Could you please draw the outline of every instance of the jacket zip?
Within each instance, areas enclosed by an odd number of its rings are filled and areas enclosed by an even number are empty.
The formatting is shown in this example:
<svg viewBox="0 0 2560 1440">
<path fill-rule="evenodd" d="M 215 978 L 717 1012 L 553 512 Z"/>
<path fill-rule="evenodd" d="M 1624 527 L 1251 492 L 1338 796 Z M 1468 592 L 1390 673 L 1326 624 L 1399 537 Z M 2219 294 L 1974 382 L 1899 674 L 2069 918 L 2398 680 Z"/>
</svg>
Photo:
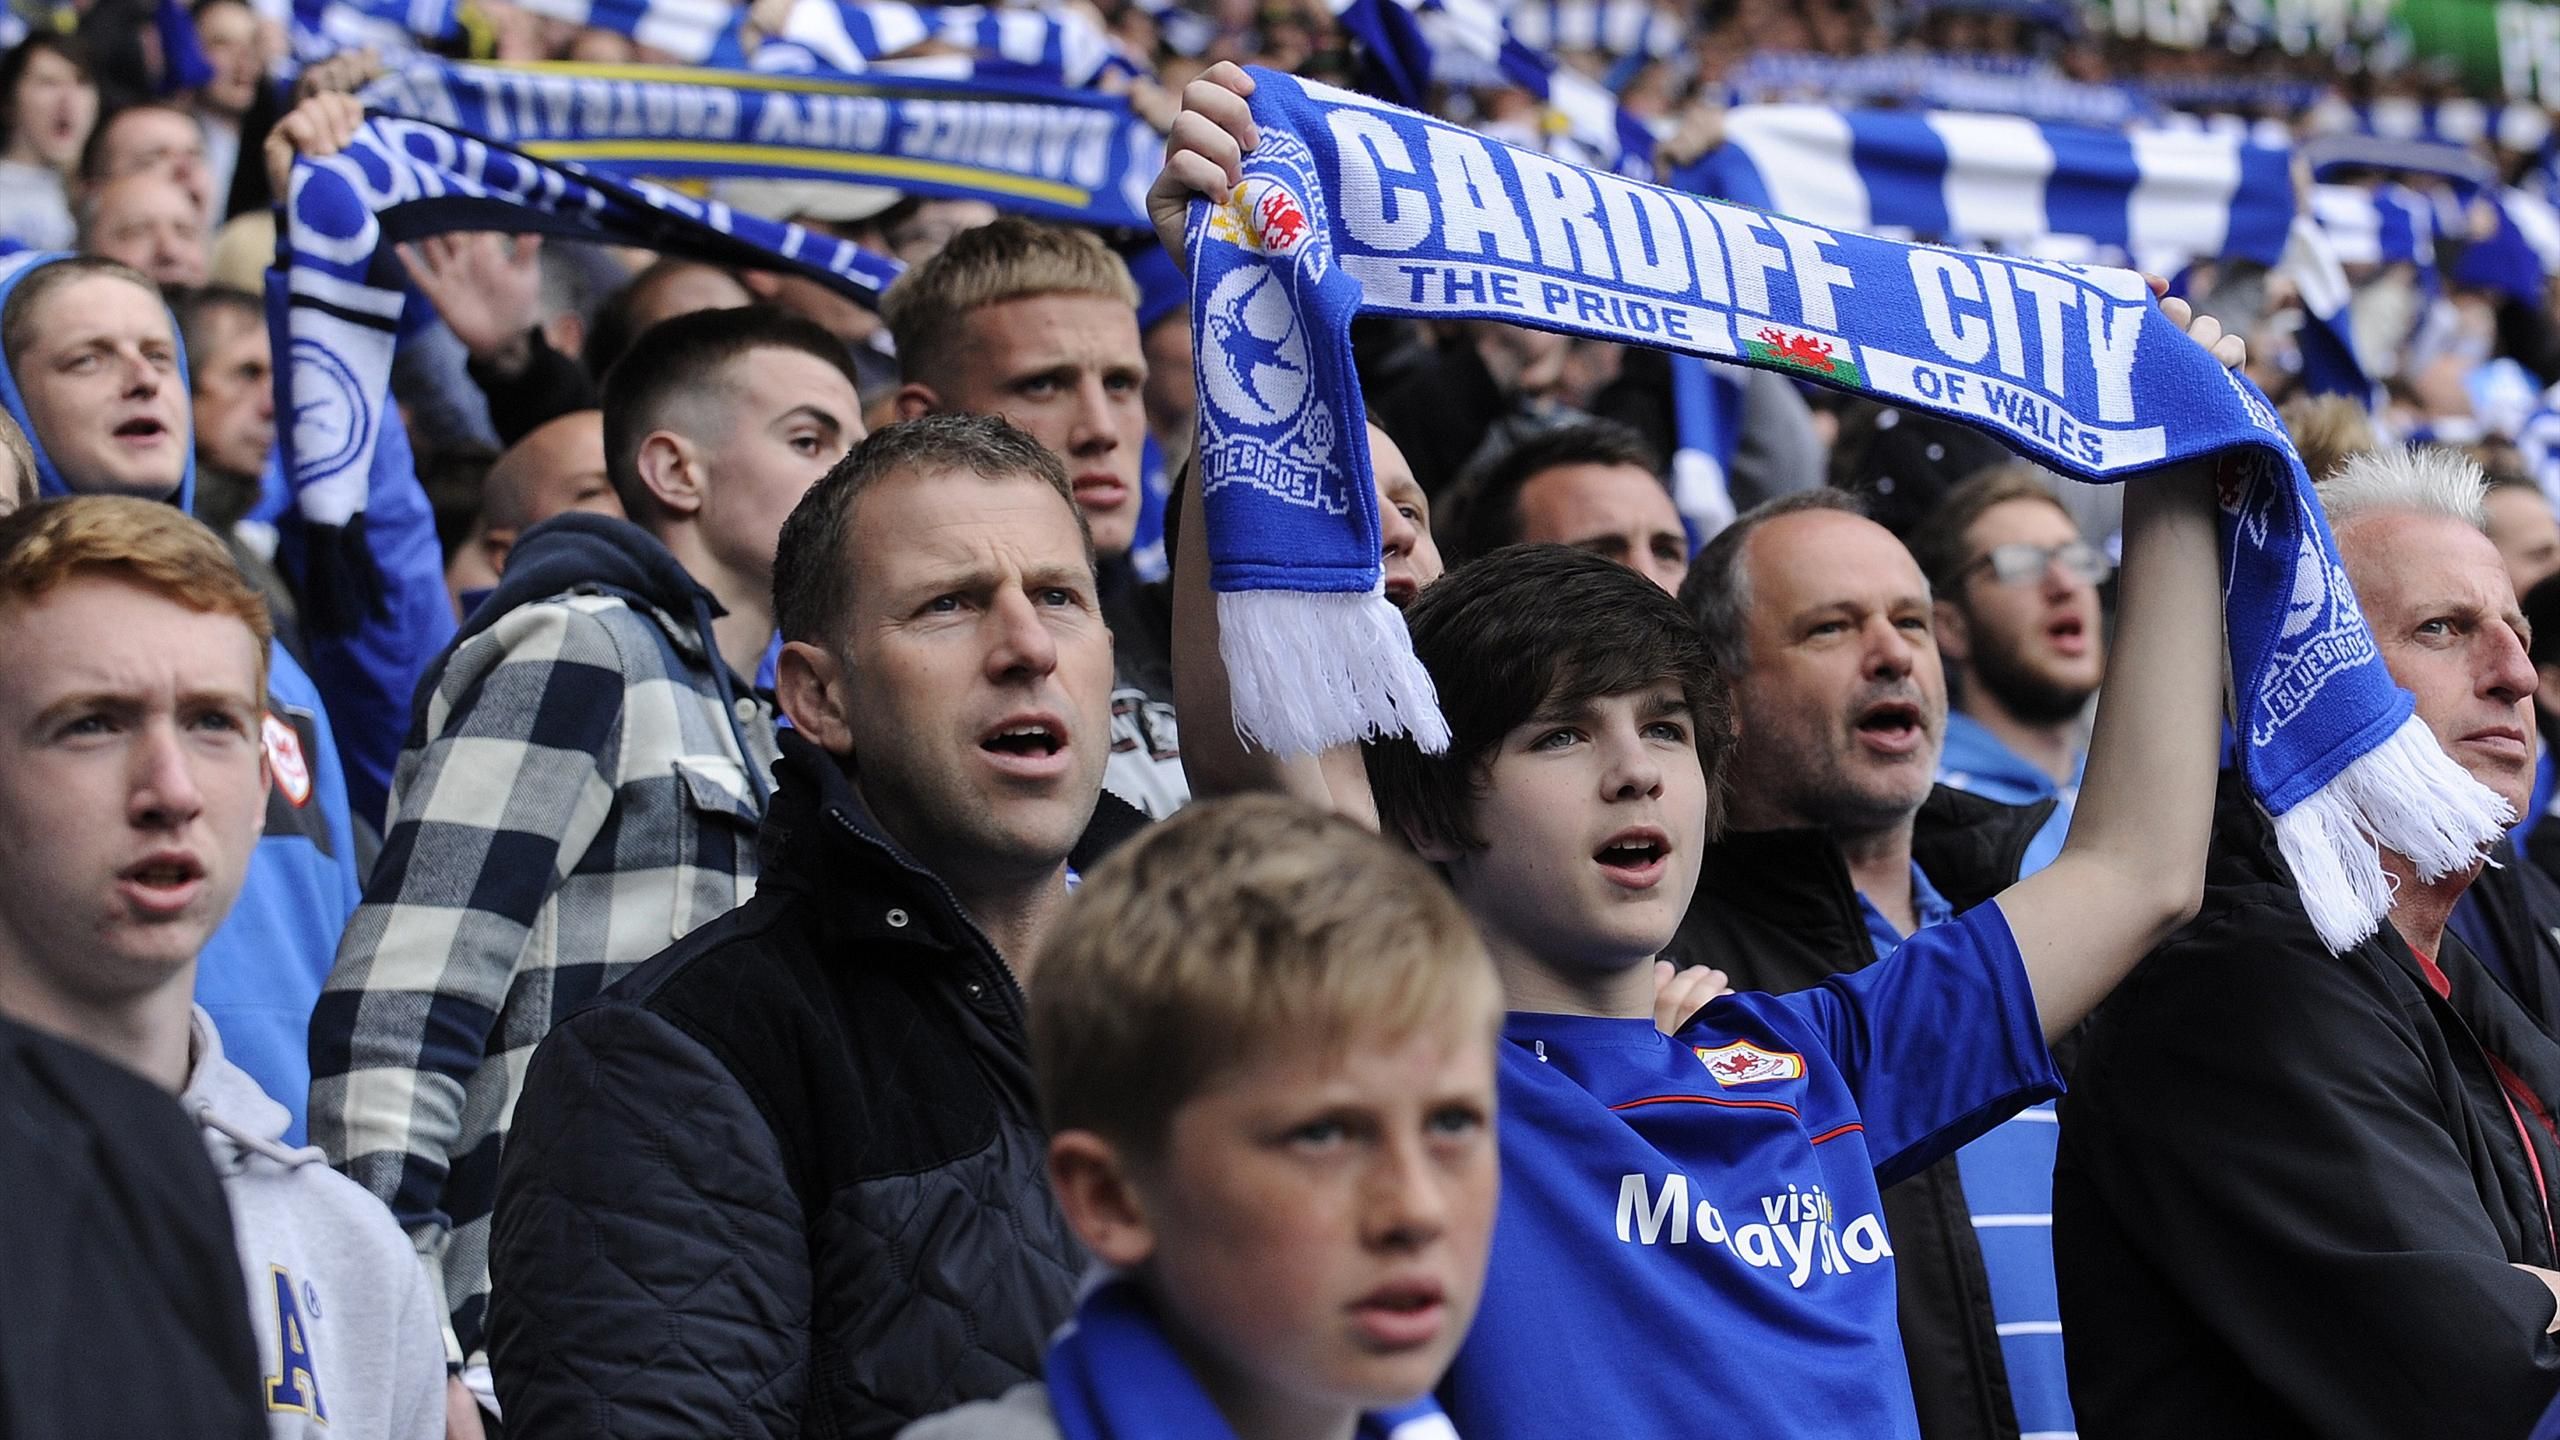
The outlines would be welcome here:
<svg viewBox="0 0 2560 1440">
<path fill-rule="evenodd" d="M 905 873 L 929 885 L 945 902 L 949 912 L 960 920 L 969 937 L 977 943 L 972 958 L 983 968 L 993 956 L 998 992 L 1005 1000 L 1005 1015 L 1027 1035 L 1027 997 L 993 943 L 974 922 L 948 885 L 936 875 L 909 861 L 856 825 L 838 806 L 828 806 L 827 817 L 848 836 L 880 854 Z"/>
</svg>

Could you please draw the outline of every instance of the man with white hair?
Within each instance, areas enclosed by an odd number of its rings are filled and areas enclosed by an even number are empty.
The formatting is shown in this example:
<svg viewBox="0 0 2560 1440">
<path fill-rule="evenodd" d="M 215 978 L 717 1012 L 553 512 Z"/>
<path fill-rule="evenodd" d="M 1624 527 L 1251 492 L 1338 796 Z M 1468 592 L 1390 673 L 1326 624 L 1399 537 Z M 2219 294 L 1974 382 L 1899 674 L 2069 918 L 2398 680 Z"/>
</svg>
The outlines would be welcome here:
<svg viewBox="0 0 2560 1440">
<path fill-rule="evenodd" d="M 2428 880 L 2386 851 L 2395 897 L 2381 931 L 2341 956 L 2325 952 L 2258 809 L 2227 783 L 2199 918 L 2146 960 L 2092 1021 L 2068 1099 L 2055 1181 L 2055 1250 L 2075 1407 L 2084 1437 L 2524 1435 L 2560 1386 L 2553 1192 L 2560 1189 L 2560 1049 L 2445 922 L 2478 871 Z M 2523 804 L 2533 769 L 2529 630 L 2486 525 L 2481 471 L 2452 451 L 2395 449 L 2354 457 L 2319 487 L 2344 559 L 2320 611 L 2357 602 L 2386 662 L 2447 754 L 2514 806 Z"/>
</svg>

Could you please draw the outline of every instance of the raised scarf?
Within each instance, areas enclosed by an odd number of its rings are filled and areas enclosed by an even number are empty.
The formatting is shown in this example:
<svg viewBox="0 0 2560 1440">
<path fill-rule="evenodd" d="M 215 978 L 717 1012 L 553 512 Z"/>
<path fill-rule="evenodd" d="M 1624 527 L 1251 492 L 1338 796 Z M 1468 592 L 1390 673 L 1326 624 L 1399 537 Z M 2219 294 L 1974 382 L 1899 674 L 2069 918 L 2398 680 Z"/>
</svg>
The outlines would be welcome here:
<svg viewBox="0 0 2560 1440">
<path fill-rule="evenodd" d="M 307 626 L 332 633 L 348 631 L 383 604 L 382 581 L 364 539 L 364 514 L 377 483 L 416 483 L 394 472 L 407 460 L 405 446 L 385 445 L 393 353 L 406 303 L 406 278 L 392 245 L 450 231 L 538 232 L 588 242 L 627 245 L 736 267 L 797 272 L 874 304 L 899 267 L 852 244 L 660 188 L 563 167 L 424 121 L 374 114 L 339 155 L 296 160 L 279 235 L 280 281 L 271 281 L 269 311 L 276 354 L 284 472 L 308 539 L 303 618 Z"/>
<path fill-rule="evenodd" d="M 551 64 L 508 66 L 452 63 L 420 58 L 373 82 L 362 95 L 369 107 L 517 148 L 531 157 L 628 179 L 785 178 L 883 185 L 914 195 L 986 200 L 1006 211 L 1104 228 L 1146 230 L 1144 194 L 1162 160 L 1162 137 L 1133 114 L 1125 98 L 1018 78 L 944 79 L 887 75 L 775 74 L 681 66 Z"/>
<path fill-rule="evenodd" d="M 2313 921 L 2332 948 L 2349 947 L 2379 925 L 2392 891 L 2378 851 L 2388 847 L 2432 878 L 2472 864 L 2508 821 L 2505 804 L 2446 758 L 2385 666 L 2363 621 L 2301 460 L 2263 395 L 2177 331 L 2133 272 L 1976 255 L 1837 232 L 1576 167 L 1365 97 L 1258 69 L 1252 108 L 1262 138 L 1226 203 L 1195 202 L 1188 235 L 1209 548 L 1236 723 L 1254 743 L 1293 754 L 1395 732 L 1437 751 L 1449 738 L 1432 686 L 1382 588 L 1378 523 L 1349 327 L 1358 313 L 1502 321 L 1774 369 L 1967 423 L 2066 475 L 2112 483 L 2203 457 L 2219 457 L 2224 598 L 2242 771 L 2274 824 Z"/>
</svg>

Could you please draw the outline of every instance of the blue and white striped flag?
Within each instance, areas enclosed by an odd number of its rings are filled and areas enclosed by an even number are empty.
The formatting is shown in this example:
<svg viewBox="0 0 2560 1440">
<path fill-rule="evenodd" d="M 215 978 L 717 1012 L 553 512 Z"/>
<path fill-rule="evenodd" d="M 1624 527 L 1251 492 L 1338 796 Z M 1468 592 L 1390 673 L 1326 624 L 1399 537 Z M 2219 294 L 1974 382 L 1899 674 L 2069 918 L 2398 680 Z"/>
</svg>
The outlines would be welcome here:
<svg viewBox="0 0 2560 1440">
<path fill-rule="evenodd" d="M 1517 0 L 1507 8 L 1510 32 L 1524 44 L 1542 53 L 1593 52 L 1615 58 L 1639 57 L 1661 59 L 1678 52 L 1684 40 L 1684 22 L 1677 13 L 1659 8 L 1648 0 Z"/>
<path fill-rule="evenodd" d="M 1686 187 L 1829 228 L 2013 249 L 2037 248 L 2051 237 L 2075 237 L 2166 274 L 2195 257 L 2241 257 L 2272 264 L 2281 256 L 2295 208 L 2288 152 L 2227 135 L 2151 130 L 2120 132 L 1973 113 L 1845 111 L 1810 105 L 1741 106 L 1726 114 L 1726 142 L 1682 181 Z"/>
<path fill-rule="evenodd" d="M 2334 245 L 2337 257 L 2345 265 L 2410 263 L 2425 271 L 2435 268 L 2434 207 L 2424 195 L 2397 183 L 2373 187 L 2325 184 L 2313 186 L 2310 210 Z"/>
</svg>

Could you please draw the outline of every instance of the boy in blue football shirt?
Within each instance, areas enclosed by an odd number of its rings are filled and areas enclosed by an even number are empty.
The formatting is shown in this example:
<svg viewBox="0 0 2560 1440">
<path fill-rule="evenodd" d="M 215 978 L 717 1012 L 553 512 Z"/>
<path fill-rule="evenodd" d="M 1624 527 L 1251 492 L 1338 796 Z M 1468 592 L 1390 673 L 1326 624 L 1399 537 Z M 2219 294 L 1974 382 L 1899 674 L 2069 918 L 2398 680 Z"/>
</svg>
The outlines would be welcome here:
<svg viewBox="0 0 2560 1440">
<path fill-rule="evenodd" d="M 2060 1087 L 2047 1048 L 2199 904 L 2216 769 L 2223 632 L 2210 474 L 2147 477 L 2127 491 L 2121 619 L 2073 833 L 2054 864 L 1867 969 L 1790 996 L 1735 995 L 1657 1030 L 1654 963 L 1691 900 L 1729 737 L 1724 692 L 1684 611 L 1645 580 L 1603 560 L 1550 547 L 1514 547 L 1450 574 L 1406 609 L 1416 651 L 1432 675 L 1454 738 L 1446 754 L 1428 757 L 1402 739 L 1370 747 L 1370 783 L 1382 827 L 1436 863 L 1487 938 L 1512 1006 L 1499 1055 L 1505 1188 L 1483 1307 L 1441 1393 L 1462 1435 L 1488 1437 L 1744 1435 L 1916 1439 L 1878 1192 Z M 1245 75 L 1222 65 L 1188 87 L 1150 210 L 1175 237 L 1190 195 L 1225 196 L 1254 137 Z M 1927 619 L 1846 612 L 1803 617 L 1809 643 Z M 2164 307 L 2219 359 L 2237 365 L 2239 344 L 2173 300 Z"/>
<path fill-rule="evenodd" d="M 1203 801 L 1126 844 L 1086 878 L 1028 973 L 1031 1047 L 1050 1142 L 1049 1175 L 1064 1215 L 1111 1277 L 1090 1290 L 1046 1357 L 1045 1380 L 911 1426 L 901 1440 L 1450 1440 L 1447 1422 L 1429 1396 L 1466 1332 L 1481 1289 L 1499 1179 L 1492 1129 L 1500 990 L 1482 943 L 1457 901 L 1415 861 L 1345 819 L 1275 796 Z"/>
</svg>

